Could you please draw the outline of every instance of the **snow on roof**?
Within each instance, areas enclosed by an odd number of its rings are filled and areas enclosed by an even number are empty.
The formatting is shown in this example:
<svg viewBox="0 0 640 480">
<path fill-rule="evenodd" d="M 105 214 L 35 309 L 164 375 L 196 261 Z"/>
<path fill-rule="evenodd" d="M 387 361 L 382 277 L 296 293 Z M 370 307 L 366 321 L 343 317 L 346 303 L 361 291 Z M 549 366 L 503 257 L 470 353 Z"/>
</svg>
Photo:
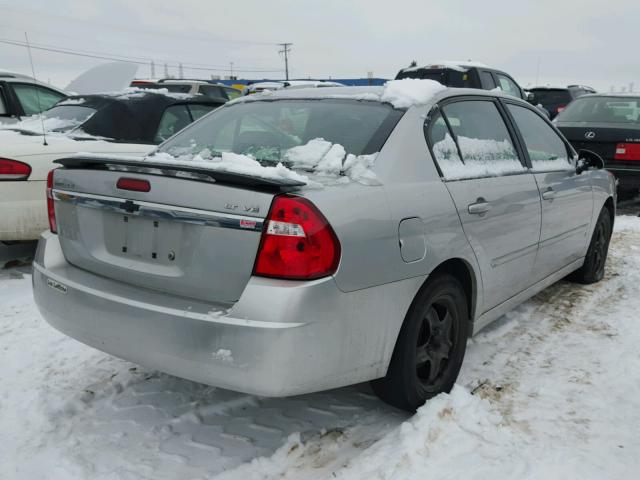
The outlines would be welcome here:
<svg viewBox="0 0 640 480">
<path fill-rule="evenodd" d="M 410 67 L 402 69 L 403 72 L 409 72 L 424 69 L 446 68 L 462 72 L 466 72 L 470 68 L 476 67 L 483 68 L 490 68 L 485 64 L 480 62 L 464 61 L 434 61 L 421 66 Z"/>
<path fill-rule="evenodd" d="M 386 82 L 383 87 L 349 87 L 317 88 L 283 89 L 273 92 L 266 92 L 238 98 L 229 103 L 252 101 L 257 101 L 267 98 L 294 98 L 298 99 L 307 98 L 324 98 L 347 99 L 369 101 L 375 101 L 389 103 L 396 108 L 408 108 L 415 105 L 425 105 L 438 93 L 448 88 L 433 80 L 410 79 L 393 80 Z"/>
<path fill-rule="evenodd" d="M 149 89 L 134 87 L 128 87 L 120 91 L 114 92 L 102 92 L 94 94 L 97 95 L 112 97 L 120 99 L 125 99 L 142 97 L 148 94 L 156 94 L 165 96 L 176 99 L 189 99 L 194 97 L 194 95 L 186 93 L 169 92 L 169 90 L 165 88 L 155 89 Z"/>
</svg>

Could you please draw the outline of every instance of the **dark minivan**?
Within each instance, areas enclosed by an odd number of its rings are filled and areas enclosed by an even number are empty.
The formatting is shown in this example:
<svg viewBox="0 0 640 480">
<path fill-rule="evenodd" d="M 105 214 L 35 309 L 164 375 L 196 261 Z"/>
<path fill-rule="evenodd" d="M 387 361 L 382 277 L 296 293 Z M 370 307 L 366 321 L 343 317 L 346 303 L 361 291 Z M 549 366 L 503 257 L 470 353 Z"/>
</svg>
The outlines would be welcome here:
<svg viewBox="0 0 640 480">
<path fill-rule="evenodd" d="M 594 89 L 590 87 L 581 85 L 570 85 L 567 87 L 551 87 L 547 86 L 530 88 L 529 90 L 533 95 L 531 102 L 536 105 L 540 105 L 549 112 L 551 120 L 564 109 L 565 109 L 570 102 L 582 95 L 596 93 Z"/>
<path fill-rule="evenodd" d="M 521 99 L 528 100 L 527 94 L 510 75 L 502 71 L 492 68 L 480 63 L 462 62 L 441 62 L 422 66 L 418 66 L 413 64 L 409 67 L 400 70 L 395 79 L 413 78 L 434 80 L 446 86 L 462 88 L 474 88 L 488 90 L 499 88 L 506 93 Z"/>
</svg>

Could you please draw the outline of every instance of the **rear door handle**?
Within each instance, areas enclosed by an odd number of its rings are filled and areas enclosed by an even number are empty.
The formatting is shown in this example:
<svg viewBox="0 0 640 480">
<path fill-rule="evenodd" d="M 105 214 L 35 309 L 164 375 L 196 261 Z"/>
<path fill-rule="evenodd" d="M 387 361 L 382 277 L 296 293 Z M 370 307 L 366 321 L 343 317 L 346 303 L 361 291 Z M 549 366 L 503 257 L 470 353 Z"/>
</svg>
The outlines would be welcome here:
<svg viewBox="0 0 640 480">
<path fill-rule="evenodd" d="M 468 213 L 471 214 L 483 215 L 492 209 L 491 205 L 487 202 L 486 202 L 481 199 L 477 199 L 479 200 L 475 203 L 468 205 Z"/>
<path fill-rule="evenodd" d="M 548 200 L 550 201 L 554 199 L 555 197 L 555 192 L 553 189 L 549 188 L 544 192 L 542 193 L 542 197 L 544 200 Z"/>
</svg>

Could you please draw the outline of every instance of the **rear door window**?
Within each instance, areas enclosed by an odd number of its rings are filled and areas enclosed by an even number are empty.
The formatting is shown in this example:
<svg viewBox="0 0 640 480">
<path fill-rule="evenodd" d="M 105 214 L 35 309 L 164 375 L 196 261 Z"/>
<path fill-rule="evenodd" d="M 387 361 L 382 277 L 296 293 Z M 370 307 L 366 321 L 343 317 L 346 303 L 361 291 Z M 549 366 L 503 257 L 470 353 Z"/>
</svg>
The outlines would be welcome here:
<svg viewBox="0 0 640 480">
<path fill-rule="evenodd" d="M 211 111 L 218 107 L 214 105 L 193 104 L 189 104 L 188 108 L 189 108 L 193 121 L 197 120 Z"/>
<path fill-rule="evenodd" d="M 449 125 L 450 131 L 441 129 L 440 119 L 436 119 L 429 135 L 429 141 L 440 170 L 445 180 L 452 180 L 523 173 L 526 169 L 519 158 L 506 125 L 496 105 L 491 101 L 466 100 L 444 105 L 441 110 Z"/>
<path fill-rule="evenodd" d="M 519 88 L 515 82 L 508 77 L 500 73 L 496 73 L 497 78 L 499 83 L 499 87 L 506 93 L 521 99 L 521 93 Z"/>
<path fill-rule="evenodd" d="M 532 163 L 533 171 L 553 171 L 573 169 L 569 156 L 567 146 L 557 133 L 538 115 L 527 108 L 518 105 L 508 104 L 507 107 L 513 118 L 524 140 L 527 151 Z"/>
<path fill-rule="evenodd" d="M 160 143 L 177 133 L 191 123 L 191 117 L 188 109 L 186 105 L 173 105 L 166 109 L 160 121 L 154 140 L 155 143 Z"/>
<path fill-rule="evenodd" d="M 481 79 L 483 86 L 484 89 L 491 90 L 496 88 L 496 85 L 495 80 L 491 72 L 487 71 L 482 71 L 481 74 Z"/>
<path fill-rule="evenodd" d="M 25 115 L 34 115 L 50 108 L 65 97 L 61 94 L 47 88 L 41 87 L 35 85 L 21 84 L 13 84 L 14 91 L 21 105 Z"/>
<path fill-rule="evenodd" d="M 228 98 L 223 88 L 217 86 L 201 85 L 199 89 L 200 93 L 212 98 Z"/>
</svg>

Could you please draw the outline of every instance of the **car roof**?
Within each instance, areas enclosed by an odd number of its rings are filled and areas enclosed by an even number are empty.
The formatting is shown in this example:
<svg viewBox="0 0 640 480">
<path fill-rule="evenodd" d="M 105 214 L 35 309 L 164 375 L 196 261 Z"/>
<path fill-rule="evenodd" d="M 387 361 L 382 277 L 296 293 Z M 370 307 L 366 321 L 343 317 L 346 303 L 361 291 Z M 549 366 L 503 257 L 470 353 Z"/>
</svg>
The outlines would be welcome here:
<svg viewBox="0 0 640 480">
<path fill-rule="evenodd" d="M 377 101 L 376 97 L 380 98 L 384 90 L 385 86 L 365 86 L 361 87 L 343 86 L 345 87 L 285 89 L 276 90 L 265 93 L 264 92 L 238 98 L 228 103 L 233 104 L 241 102 L 262 101 L 294 99 L 299 100 L 307 99 L 311 100 L 318 99 L 335 99 L 354 100 Z M 431 100 L 424 105 L 431 105 L 445 98 L 456 96 L 474 96 L 497 97 L 518 101 L 529 106 L 530 104 L 521 99 L 497 90 L 486 90 L 478 89 L 445 87 L 431 98 Z"/>
<path fill-rule="evenodd" d="M 492 70 L 496 70 L 496 69 L 480 62 L 466 61 L 446 61 L 440 61 L 430 62 L 421 66 L 406 67 L 400 70 L 400 72 L 408 72 L 422 70 L 449 69 L 465 72 L 472 68 L 484 68 Z"/>
<path fill-rule="evenodd" d="M 122 141 L 130 141 L 146 143 L 152 143 L 156 132 L 156 128 L 166 108 L 175 105 L 191 104 L 208 105 L 216 107 L 226 103 L 226 99 L 217 99 L 202 95 L 169 94 L 159 93 L 155 90 L 129 89 L 123 92 L 102 94 L 76 95 L 58 103 L 57 106 L 74 106 L 94 108 L 96 112 L 82 125 L 82 129 L 88 134 L 111 138 Z"/>
<path fill-rule="evenodd" d="M 596 97 L 629 98 L 640 99 L 640 92 L 611 92 L 609 93 L 591 93 L 583 95 L 578 98 L 582 99 L 583 98 Z"/>
<path fill-rule="evenodd" d="M 528 90 L 568 90 L 574 88 L 579 88 L 592 90 L 596 91 L 593 88 L 585 85 L 573 85 L 561 86 L 545 85 L 543 86 L 536 86 L 528 88 Z"/>
<path fill-rule="evenodd" d="M 0 70 L 0 80 L 7 82 L 14 83 L 29 83 L 34 84 L 45 87 L 58 92 L 67 96 L 70 94 L 61 89 L 47 83 L 35 79 L 31 76 L 10 71 Z"/>
</svg>

